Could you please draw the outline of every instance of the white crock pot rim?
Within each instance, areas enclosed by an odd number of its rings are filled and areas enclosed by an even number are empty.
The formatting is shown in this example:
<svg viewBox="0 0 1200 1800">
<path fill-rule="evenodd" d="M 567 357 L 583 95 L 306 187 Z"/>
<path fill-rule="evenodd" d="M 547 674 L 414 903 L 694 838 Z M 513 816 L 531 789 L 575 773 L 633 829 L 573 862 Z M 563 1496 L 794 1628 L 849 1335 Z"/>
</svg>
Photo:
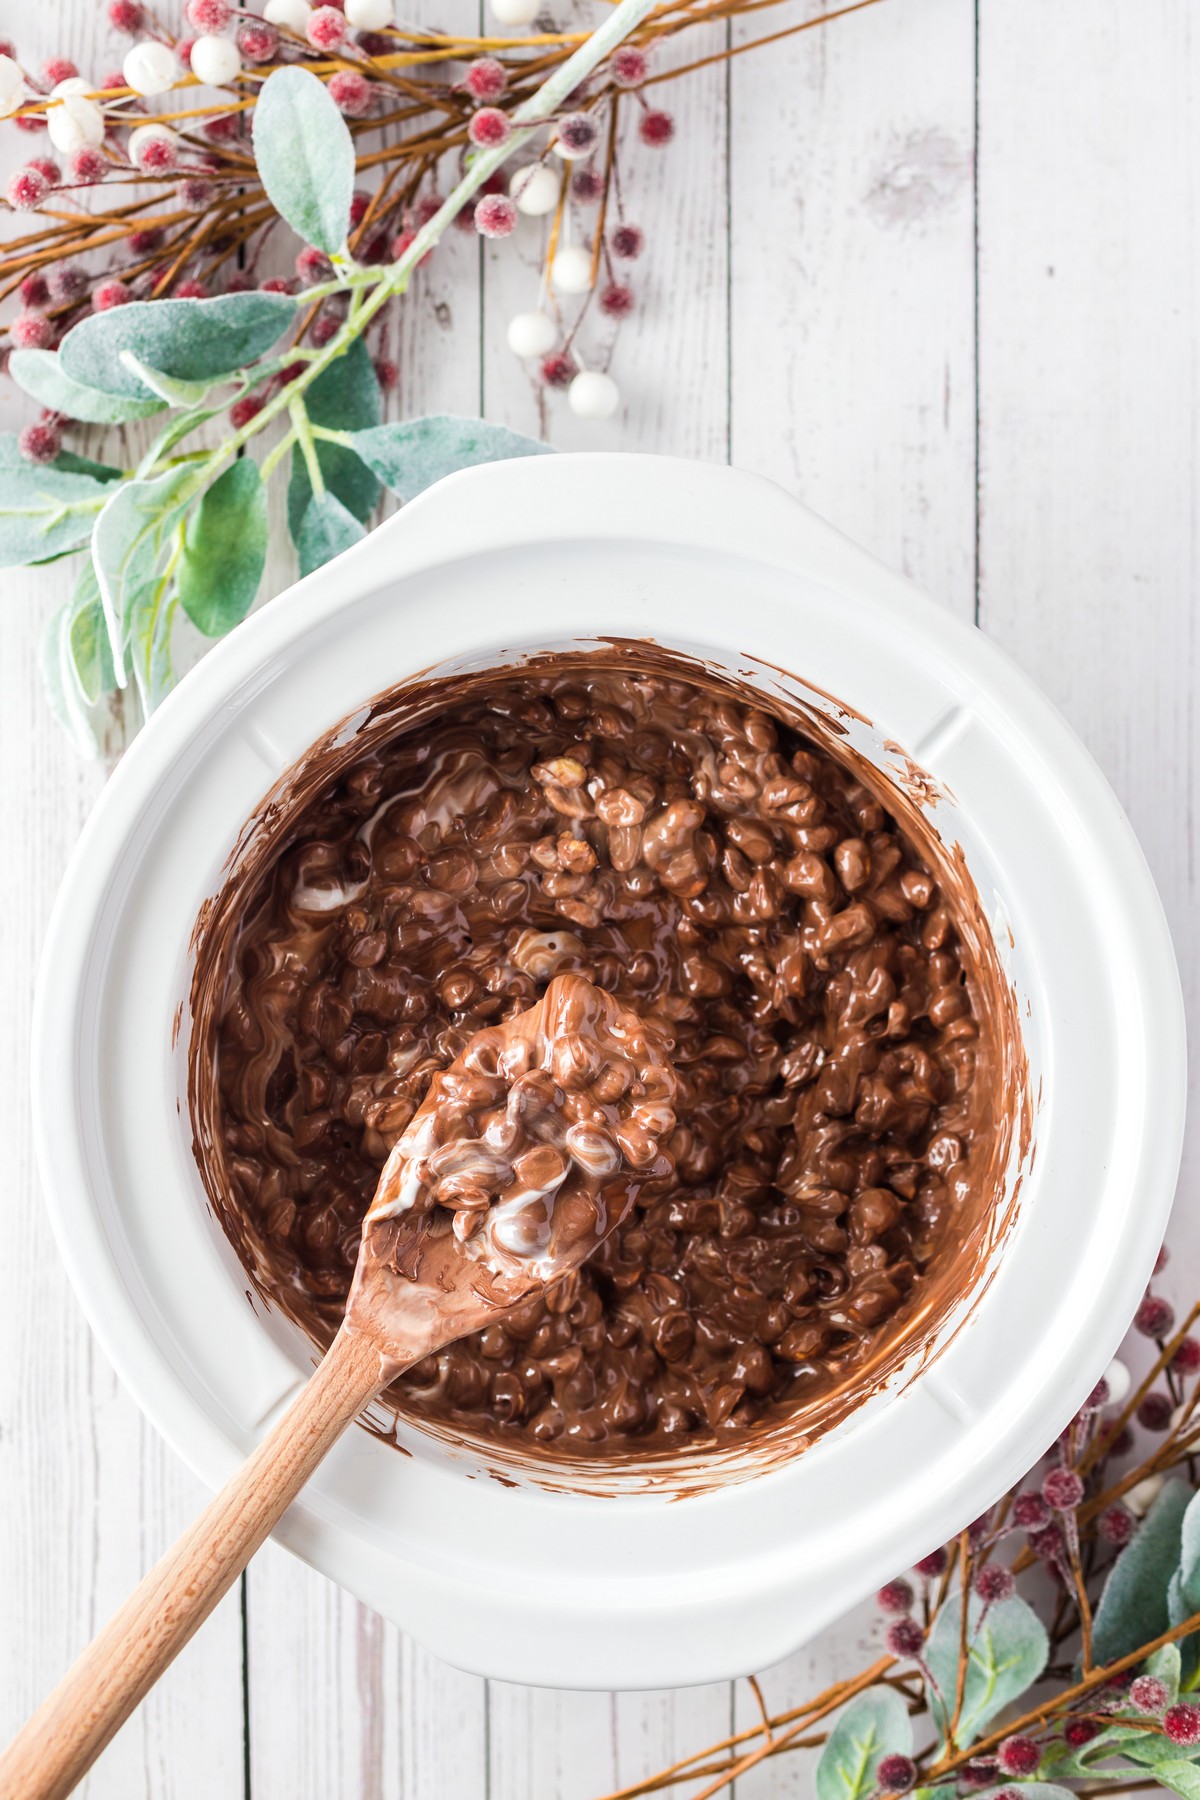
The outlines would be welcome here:
<svg viewBox="0 0 1200 1800">
<path fill-rule="evenodd" d="M 88 1201 L 88 1171 L 75 1109 L 52 1106 L 51 1095 L 77 1092 L 73 1030 L 87 957 L 101 920 L 109 878 L 136 831 L 143 804 L 208 722 L 268 661 L 388 576 L 387 558 L 409 528 L 441 507 L 454 524 L 453 560 L 510 545 L 597 536 L 596 513 L 606 513 L 614 536 L 720 548 L 729 511 L 757 515 L 762 560 L 788 567 L 788 537 L 807 515 L 763 479 L 718 467 L 640 456 L 584 456 L 491 466 L 451 477 L 362 544 L 258 613 L 210 652 L 148 724 L 99 800 L 73 858 L 49 926 L 35 1014 L 34 1089 L 37 1143 L 51 1217 L 73 1283 L 106 1354 L 159 1429 L 206 1481 L 222 1480 L 238 1454 L 217 1423 L 159 1355 Z M 1103 844 L 1138 976 L 1148 1092 L 1156 1095 L 1158 1130 L 1143 1134 L 1137 1177 L 1154 1203 L 1129 1211 L 1121 1254 L 1110 1259 L 1110 1327 L 1095 1329 L 1087 1366 L 1045 1383 L 1036 1408 L 1048 1442 L 1090 1388 L 1101 1338 L 1110 1354 L 1144 1283 L 1167 1210 L 1182 1137 L 1184 1082 L 1182 999 L 1162 910 L 1136 840 L 1098 769 L 1051 705 L 997 648 L 820 524 L 833 582 L 895 596 L 910 612 L 914 630 L 935 634 L 986 700 L 1037 741 L 1090 816 L 1093 833 Z M 1029 1407 L 996 1444 L 985 1468 L 976 1468 L 926 1509 L 930 1544 L 961 1524 L 964 1504 L 982 1509 L 1028 1460 Z M 889 1571 L 890 1544 L 861 1559 L 864 1587 Z M 747 1565 L 739 1603 L 778 1577 Z M 322 1506 L 313 1510 L 313 1523 L 335 1534 L 342 1528 Z M 320 1566 L 337 1574 L 337 1545 L 324 1544 Z M 298 1518 L 286 1535 L 300 1541 L 307 1535 Z M 680 484 L 689 493 L 687 508 L 677 505 Z"/>
</svg>

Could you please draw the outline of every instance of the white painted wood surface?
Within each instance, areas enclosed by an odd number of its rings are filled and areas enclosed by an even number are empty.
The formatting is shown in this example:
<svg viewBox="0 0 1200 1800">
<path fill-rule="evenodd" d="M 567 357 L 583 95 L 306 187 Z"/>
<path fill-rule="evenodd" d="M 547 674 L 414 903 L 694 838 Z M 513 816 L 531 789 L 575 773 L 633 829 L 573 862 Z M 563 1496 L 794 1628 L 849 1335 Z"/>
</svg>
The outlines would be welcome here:
<svg viewBox="0 0 1200 1800">
<path fill-rule="evenodd" d="M 638 155 L 627 203 L 649 246 L 632 273 L 640 315 L 621 335 L 612 365 L 627 404 L 610 425 L 582 427 L 555 397 L 545 407 L 503 344 L 506 318 L 536 297 L 540 226 L 485 254 L 458 236 L 423 273 L 397 328 L 404 409 L 477 410 L 570 447 L 625 447 L 732 460 L 771 475 L 994 636 L 1045 685 L 1096 754 L 1132 817 L 1162 890 L 1179 948 L 1193 1030 L 1199 1028 L 1197 594 L 1200 382 L 1200 18 L 1187 0 L 886 0 L 886 4 L 662 93 L 681 125 L 672 150 Z M 753 1719 L 746 1685 L 642 1696 L 565 1695 L 482 1682 L 455 1672 L 271 1546 L 232 1596 L 102 1760 L 85 1789 L 91 1800 L 329 1800 L 587 1800 Z M 0 1349 L 0 1733 L 15 1725 L 98 1621 L 202 1502 L 201 1490 L 139 1417 L 83 1325 L 42 1214 L 28 1126 L 27 1015 L 46 909 L 100 777 L 77 763 L 43 712 L 34 669 L 37 628 L 58 588 L 54 569 L 6 576 L 0 620 L 0 733 L 8 871 L 0 922 L 7 1272 Z M 34 55 L 68 52 L 89 69 L 110 61 L 95 0 L 6 1 L 0 25 Z M 861 1610 L 763 1680 L 771 1704 L 786 1705 L 864 1658 L 871 1622 Z M 811 1794 L 810 1763 L 767 1764 L 739 1785 L 739 1800 Z M 1200 1250 L 1193 1130 L 1172 1238 L 1181 1265 Z M 425 16 L 474 22 L 475 0 L 428 0 Z M 759 17 L 736 27 L 734 41 L 768 28 Z"/>
</svg>

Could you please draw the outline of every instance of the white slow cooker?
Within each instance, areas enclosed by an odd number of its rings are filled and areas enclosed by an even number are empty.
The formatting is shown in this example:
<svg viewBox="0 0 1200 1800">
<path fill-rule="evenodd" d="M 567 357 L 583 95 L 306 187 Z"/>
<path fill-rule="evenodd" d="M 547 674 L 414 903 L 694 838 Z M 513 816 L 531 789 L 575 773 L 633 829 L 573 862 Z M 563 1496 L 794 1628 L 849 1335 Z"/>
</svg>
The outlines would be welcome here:
<svg viewBox="0 0 1200 1800">
<path fill-rule="evenodd" d="M 748 1464 L 680 1499 L 679 1485 L 601 1472 L 587 1493 L 493 1471 L 414 1426 L 399 1433 L 408 1454 L 358 1428 L 344 1438 L 276 1532 L 283 1543 L 458 1666 L 489 1676 L 560 1687 L 659 1687 L 727 1678 L 781 1659 L 863 1595 L 977 1515 L 1032 1464 L 1082 1401 L 1113 1352 L 1148 1278 L 1169 1211 L 1182 1137 L 1185 1061 L 1180 987 L 1161 907 L 1132 831 L 1094 764 L 1046 699 L 982 634 L 955 621 L 766 481 L 722 468 L 642 456 L 543 457 L 473 469 L 439 484 L 353 549 L 266 607 L 210 652 L 150 722 L 108 784 L 80 841 L 49 928 L 36 1012 L 34 1076 L 40 1167 L 63 1255 L 101 1345 L 159 1430 L 207 1483 L 220 1485 L 298 1391 L 314 1361 L 300 1332 L 248 1297 L 249 1283 L 210 1213 L 192 1153 L 186 1084 L 191 928 L 263 795 L 310 744 L 382 691 L 418 675 L 481 667 L 612 637 L 645 637 L 825 713 L 888 779 L 928 772 L 927 817 L 948 849 L 961 848 L 1016 995 L 1035 1106 L 1032 1142 L 1007 1171 L 1014 1216 L 970 1293 L 886 1385 L 803 1453 L 763 1474 Z"/>
</svg>

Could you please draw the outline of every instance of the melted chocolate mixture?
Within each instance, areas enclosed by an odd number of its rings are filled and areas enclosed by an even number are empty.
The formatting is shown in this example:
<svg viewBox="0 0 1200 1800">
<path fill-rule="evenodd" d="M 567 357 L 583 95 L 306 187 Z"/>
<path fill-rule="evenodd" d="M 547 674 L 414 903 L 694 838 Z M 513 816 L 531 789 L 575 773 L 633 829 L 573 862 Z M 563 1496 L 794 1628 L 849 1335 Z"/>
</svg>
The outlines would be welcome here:
<svg viewBox="0 0 1200 1800">
<path fill-rule="evenodd" d="M 643 1182 L 634 1211 L 585 1265 L 481 1331 L 410 1370 L 394 1390 L 404 1411 L 511 1441 L 603 1455 L 734 1441 L 843 1387 L 917 1311 L 927 1276 L 978 1230 L 996 1186 L 993 1061 L 953 910 L 915 848 L 871 790 L 814 740 L 720 689 L 645 671 L 563 665 L 553 672 L 492 676 L 448 692 L 435 717 L 371 748 L 306 802 L 240 906 L 209 1041 L 216 1071 L 214 1148 L 236 1213 L 224 1221 L 261 1287 L 323 1344 L 337 1329 L 379 1171 L 431 1084 L 476 1031 L 531 1006 L 554 974 L 580 971 L 665 1033 L 678 1077 L 669 1171 Z"/>
</svg>

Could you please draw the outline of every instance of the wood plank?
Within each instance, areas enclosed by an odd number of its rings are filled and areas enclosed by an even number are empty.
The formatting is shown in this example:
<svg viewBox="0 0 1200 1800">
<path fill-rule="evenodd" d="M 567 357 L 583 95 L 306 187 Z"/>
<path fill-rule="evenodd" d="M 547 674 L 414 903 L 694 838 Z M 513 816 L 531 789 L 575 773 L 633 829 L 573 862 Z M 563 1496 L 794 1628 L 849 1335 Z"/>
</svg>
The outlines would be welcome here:
<svg viewBox="0 0 1200 1800">
<path fill-rule="evenodd" d="M 969 617 L 974 595 L 974 415 L 972 163 L 974 54 L 972 9 L 957 0 L 899 0 L 819 27 L 763 52 L 742 55 L 732 65 L 732 461 L 776 479 L 873 552 Z M 772 28 L 753 17 L 735 29 L 741 42 Z"/>
<path fill-rule="evenodd" d="M 1200 24 L 1190 0 L 1147 0 L 1132 12 L 1114 0 L 1068 0 L 1048 10 L 1032 0 L 984 0 L 980 15 L 981 621 L 1057 701 L 1097 758 L 1129 813 L 1160 887 L 1181 964 L 1193 1042 L 1200 1027 L 1200 891 L 1196 852 L 1200 735 L 1197 631 L 1200 368 L 1194 343 L 1200 303 L 1200 155 L 1197 150 Z M 1171 1237 L 1177 1252 L 1176 1292 L 1182 1300 L 1200 1247 L 1198 1089 L 1193 1061 L 1191 1131 Z"/>
<path fill-rule="evenodd" d="M 490 1684 L 490 1800 L 591 1800 L 659 1770 L 731 1730 L 731 1691 L 728 1683 L 650 1693 L 563 1693 L 494 1682 Z"/>
</svg>

